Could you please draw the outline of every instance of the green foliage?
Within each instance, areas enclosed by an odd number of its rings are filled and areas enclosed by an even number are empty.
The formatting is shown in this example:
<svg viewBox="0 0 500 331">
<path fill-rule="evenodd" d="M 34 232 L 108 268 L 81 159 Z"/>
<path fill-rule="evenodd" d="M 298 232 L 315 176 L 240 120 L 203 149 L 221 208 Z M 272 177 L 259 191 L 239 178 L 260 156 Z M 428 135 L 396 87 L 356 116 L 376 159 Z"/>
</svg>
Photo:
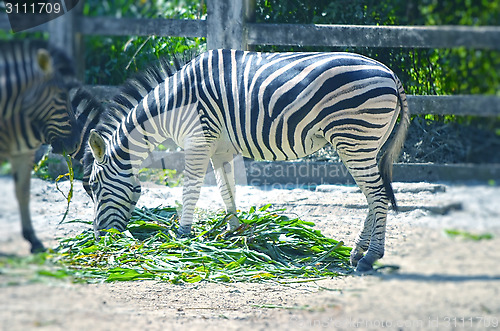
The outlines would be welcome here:
<svg viewBox="0 0 500 331">
<path fill-rule="evenodd" d="M 191 49 L 203 51 L 205 46 L 205 38 L 163 37 L 154 36 L 144 37 L 139 36 L 123 37 L 88 36 L 84 37 L 86 50 L 85 59 L 85 81 L 89 84 L 96 84 L 117 85 L 122 84 L 125 79 L 131 77 L 134 73 L 144 69 L 153 61 L 162 56 L 184 52 Z M 166 1 L 162 0 L 148 1 L 123 0 L 115 1 L 106 1 L 90 0 L 84 3 L 84 15 L 93 16 L 129 17 L 136 18 L 159 18 L 196 19 L 205 18 L 206 10 L 200 7 L 199 1 L 191 0 L 184 0 Z"/>
<path fill-rule="evenodd" d="M 68 173 L 61 175 L 59 175 L 56 179 L 56 187 L 59 192 L 63 195 L 67 202 L 67 207 L 65 212 L 61 221 L 61 223 L 65 220 L 68 214 L 71 201 L 72 197 L 73 197 L 74 181 L 75 176 L 72 163 L 72 159 L 69 155 L 63 154 L 65 158 L 68 168 Z M 59 188 L 58 183 L 58 182 L 66 177 L 69 179 L 70 183 L 70 188 L 67 194 L 66 194 Z"/>
<path fill-rule="evenodd" d="M 182 173 L 178 173 L 175 169 L 156 169 L 144 168 L 139 171 L 139 179 L 144 182 L 146 181 L 153 182 L 159 185 L 163 185 L 171 187 L 175 187 L 180 185 L 183 178 Z"/>
<path fill-rule="evenodd" d="M 0 40 L 18 40 L 30 38 L 31 39 L 35 39 L 48 40 L 48 33 L 40 32 L 24 32 L 12 33 L 12 31 L 2 30 L 0 28 Z"/>
<path fill-rule="evenodd" d="M 0 176 L 2 175 L 6 175 L 11 173 L 11 166 L 10 162 L 4 161 L 2 162 L 0 162 Z"/>
<path fill-rule="evenodd" d="M 90 229 L 74 237 L 61 239 L 59 245 L 53 251 L 44 254 L 36 265 L 37 274 L 57 278 L 71 277 L 75 281 L 93 282 L 128 281 L 144 279 L 152 279 L 177 283 L 191 283 L 203 281 L 218 282 L 244 282 L 260 281 L 268 279 L 294 281 L 331 276 L 337 276 L 341 272 L 350 272 L 349 261 L 350 248 L 335 240 L 323 236 L 321 232 L 312 228 L 314 224 L 283 215 L 283 210 L 270 211 L 268 205 L 258 209 L 252 208 L 247 212 L 239 212 L 237 216 L 243 225 L 231 233 L 226 230 L 228 215 L 218 214 L 211 218 L 206 218 L 196 223 L 193 229 L 195 236 L 189 239 L 180 239 L 174 234 L 178 224 L 176 217 L 176 208 L 136 209 L 125 232 L 121 233 L 115 230 L 109 230 L 107 235 L 96 241 Z M 0 257 L 0 272 L 14 274 L 19 263 Z"/>
<path fill-rule="evenodd" d="M 73 194 L 73 186 L 75 177 L 75 173 L 72 162 L 72 158 L 66 154 L 63 155 L 66 161 L 68 172 L 64 174 L 59 175 L 54 178 L 54 174 L 50 172 L 49 167 L 51 163 L 58 163 L 62 162 L 58 159 L 53 159 L 49 157 L 49 150 L 43 156 L 38 163 L 34 165 L 34 176 L 42 179 L 47 180 L 55 181 L 56 187 L 58 191 L 62 194 L 67 202 L 67 207 L 65 213 L 61 222 L 63 222 L 68 214 L 71 201 Z M 66 178 L 70 181 L 70 188 L 67 194 L 60 189 L 58 184 L 58 182 Z"/>
<path fill-rule="evenodd" d="M 491 233 L 477 234 L 472 233 L 467 231 L 452 229 L 445 229 L 444 231 L 446 235 L 447 235 L 452 238 L 459 238 L 476 241 L 493 239 L 493 235 Z"/>
<path fill-rule="evenodd" d="M 52 163 L 57 163 L 61 162 L 59 160 L 51 159 L 49 158 L 49 154 L 48 152 L 43 155 L 43 156 L 38 163 L 34 165 L 34 176 L 45 180 L 55 180 L 49 171 L 49 164 Z"/>
</svg>

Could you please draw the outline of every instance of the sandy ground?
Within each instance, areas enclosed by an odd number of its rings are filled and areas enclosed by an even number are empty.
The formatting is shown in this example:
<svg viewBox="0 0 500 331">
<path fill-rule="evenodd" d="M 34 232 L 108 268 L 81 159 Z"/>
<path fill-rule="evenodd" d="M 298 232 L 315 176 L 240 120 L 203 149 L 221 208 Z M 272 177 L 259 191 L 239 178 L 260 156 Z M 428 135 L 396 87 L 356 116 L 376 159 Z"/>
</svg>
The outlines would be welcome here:
<svg viewBox="0 0 500 331">
<path fill-rule="evenodd" d="M 143 330 L 341 330 L 433 330 L 467 330 L 500 329 L 500 188 L 480 185 L 395 184 L 396 194 L 403 211 L 399 213 L 390 212 L 387 229 L 386 256 L 380 261 L 382 265 L 400 266 L 398 271 L 386 268 L 373 275 L 354 275 L 305 283 L 280 284 L 275 282 L 259 283 L 173 285 L 151 281 L 99 284 L 73 284 L 63 281 L 36 283 L 19 281 L 20 285 L 0 286 L 0 326 L 2 330 L 123 330 L 135 328 Z M 304 189 L 283 190 L 238 186 L 238 204 L 241 209 L 270 202 L 315 223 L 326 234 L 351 246 L 366 214 L 363 197 L 355 187 L 330 186 L 313 191 Z M 55 245 L 56 238 L 81 231 L 84 225 L 58 225 L 65 210 L 65 200 L 52 183 L 33 178 L 31 207 L 35 228 L 46 245 Z M 21 238 L 19 217 L 13 191 L 13 183 L 10 177 L 0 177 L 0 254 L 29 255 L 29 245 Z M 180 188 L 171 189 L 147 186 L 138 205 L 154 206 L 174 204 L 180 197 Z M 76 182 L 76 190 L 68 218 L 91 219 L 93 206 L 80 185 Z M 215 187 L 204 187 L 198 206 L 202 208 L 222 208 L 222 203 Z M 494 239 L 477 241 L 447 237 L 443 229 L 459 229 L 478 234 L 490 232 Z"/>
</svg>

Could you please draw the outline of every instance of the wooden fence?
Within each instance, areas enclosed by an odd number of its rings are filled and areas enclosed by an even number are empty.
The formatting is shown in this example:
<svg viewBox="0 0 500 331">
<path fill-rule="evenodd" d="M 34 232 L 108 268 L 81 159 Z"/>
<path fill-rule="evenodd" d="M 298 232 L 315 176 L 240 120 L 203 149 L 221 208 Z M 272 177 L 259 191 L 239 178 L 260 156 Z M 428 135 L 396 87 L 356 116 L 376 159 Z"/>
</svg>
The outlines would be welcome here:
<svg viewBox="0 0 500 331">
<path fill-rule="evenodd" d="M 256 0 L 206 0 L 207 14 L 206 19 L 181 20 L 175 19 L 144 19 L 83 16 L 78 8 L 44 25 L 33 28 L 29 31 L 49 31 L 51 42 L 67 50 L 79 63 L 83 63 L 79 46 L 82 35 L 99 35 L 114 36 L 133 35 L 144 36 L 148 35 L 190 37 L 206 37 L 208 49 L 227 48 L 247 50 L 256 45 L 344 46 L 349 47 L 393 47 L 416 48 L 451 48 L 462 47 L 478 49 L 500 50 L 500 26 L 475 27 L 469 26 L 363 26 L 341 25 L 289 24 L 267 24 L 254 22 Z M 407 96 L 412 114 L 466 115 L 492 117 L 500 116 L 500 96 L 466 95 L 455 96 Z M 500 178 L 500 165 L 492 165 L 482 172 L 476 173 L 469 171 L 471 166 L 467 164 L 466 171 L 459 171 L 461 177 L 468 172 L 464 179 L 473 179 Z M 0 29 L 10 29 L 6 14 L 0 14 Z M 421 173 L 425 173 L 426 166 L 422 165 Z M 442 180 L 452 179 L 445 176 L 444 171 Z M 426 180 L 425 176 L 414 180 Z M 456 165 L 448 169 L 456 169 Z"/>
</svg>

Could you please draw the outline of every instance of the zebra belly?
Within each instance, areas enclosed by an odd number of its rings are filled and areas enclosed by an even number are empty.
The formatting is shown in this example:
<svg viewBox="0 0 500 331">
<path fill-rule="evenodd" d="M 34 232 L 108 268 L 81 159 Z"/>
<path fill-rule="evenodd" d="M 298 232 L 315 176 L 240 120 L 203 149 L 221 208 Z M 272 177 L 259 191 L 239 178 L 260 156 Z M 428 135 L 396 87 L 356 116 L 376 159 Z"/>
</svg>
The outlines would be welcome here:
<svg viewBox="0 0 500 331">
<path fill-rule="evenodd" d="M 326 145 L 328 142 L 318 130 L 316 133 L 309 132 L 303 140 L 298 134 L 288 148 L 277 148 L 275 144 L 274 149 L 266 146 L 255 147 L 252 149 L 242 149 L 241 154 L 245 157 L 256 160 L 275 161 L 280 161 L 293 160 L 307 156 L 317 151 Z"/>
</svg>

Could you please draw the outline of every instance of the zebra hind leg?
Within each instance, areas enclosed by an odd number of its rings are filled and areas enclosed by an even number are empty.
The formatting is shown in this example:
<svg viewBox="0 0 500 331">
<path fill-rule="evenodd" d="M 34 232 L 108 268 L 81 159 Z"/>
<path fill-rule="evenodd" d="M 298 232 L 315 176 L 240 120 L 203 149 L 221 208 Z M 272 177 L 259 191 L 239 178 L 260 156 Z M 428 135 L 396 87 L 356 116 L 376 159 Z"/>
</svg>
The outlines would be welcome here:
<svg viewBox="0 0 500 331">
<path fill-rule="evenodd" d="M 239 220 L 236 215 L 235 190 L 235 172 L 233 160 L 234 156 L 231 152 L 226 154 L 216 154 L 211 159 L 220 193 L 223 199 L 226 208 L 226 212 L 229 214 L 228 218 L 228 222 L 230 230 L 234 230 L 239 227 Z"/>
<path fill-rule="evenodd" d="M 19 206 L 21 219 L 23 237 L 31 244 L 31 252 L 33 253 L 46 250 L 45 249 L 41 241 L 37 237 L 33 228 L 30 213 L 29 203 L 30 201 L 30 187 L 31 173 L 33 162 L 33 153 L 23 154 L 10 157 L 15 186 L 15 191 Z"/>
<path fill-rule="evenodd" d="M 370 207 L 370 211 L 367 217 L 371 219 L 368 226 L 366 224 L 360 233 L 359 238 L 356 242 L 356 246 L 351 253 L 351 262 L 358 272 L 366 272 L 372 270 L 374 262 L 383 257 L 385 248 L 385 241 L 386 221 L 388 201 L 389 200 L 381 198 L 377 201 L 369 202 Z M 368 233 L 369 245 L 367 250 L 363 257 L 361 250 L 357 247 L 364 248 L 358 242 L 362 243 L 362 245 L 366 245 L 361 237 Z"/>
<path fill-rule="evenodd" d="M 351 253 L 351 264 L 356 267 L 356 271 L 361 272 L 366 272 L 372 270 L 373 263 L 384 256 L 386 221 L 389 200 L 387 196 L 384 184 L 377 163 L 375 155 L 365 158 L 361 163 L 352 158 L 348 158 L 341 150 L 338 155 L 341 157 L 353 178 L 367 199 L 369 211 L 362 228 L 355 242 L 355 246 Z"/>
<path fill-rule="evenodd" d="M 355 248 L 351 253 L 351 261 L 356 263 L 356 271 L 361 272 L 372 271 L 374 262 L 384 256 L 386 223 L 387 213 L 389 201 L 387 197 L 381 176 L 378 171 L 369 176 L 365 176 L 355 179 L 367 199 L 369 211 L 364 226 L 359 235 Z M 361 250 L 365 250 L 368 243 L 368 248 L 364 256 L 361 258 Z"/>
</svg>

